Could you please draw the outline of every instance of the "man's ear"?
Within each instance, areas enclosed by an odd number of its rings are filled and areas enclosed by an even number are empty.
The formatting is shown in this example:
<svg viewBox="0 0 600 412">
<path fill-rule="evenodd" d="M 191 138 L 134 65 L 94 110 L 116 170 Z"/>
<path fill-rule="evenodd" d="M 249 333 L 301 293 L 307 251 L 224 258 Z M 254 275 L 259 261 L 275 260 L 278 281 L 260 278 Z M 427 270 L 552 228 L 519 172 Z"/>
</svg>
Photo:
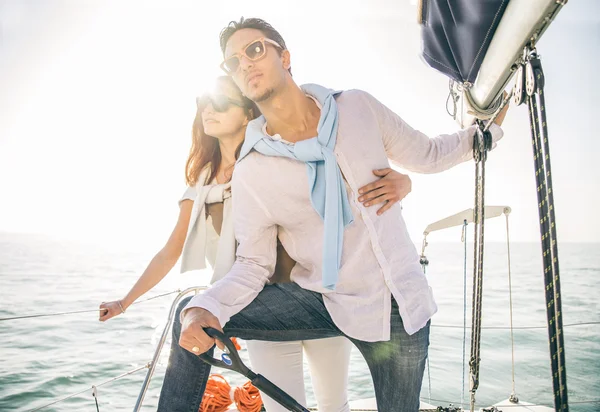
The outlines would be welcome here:
<svg viewBox="0 0 600 412">
<path fill-rule="evenodd" d="M 289 51 L 290 50 L 283 50 L 281 56 L 281 57 L 283 63 L 283 67 L 287 70 L 289 70 L 291 66 L 291 55 Z"/>
</svg>

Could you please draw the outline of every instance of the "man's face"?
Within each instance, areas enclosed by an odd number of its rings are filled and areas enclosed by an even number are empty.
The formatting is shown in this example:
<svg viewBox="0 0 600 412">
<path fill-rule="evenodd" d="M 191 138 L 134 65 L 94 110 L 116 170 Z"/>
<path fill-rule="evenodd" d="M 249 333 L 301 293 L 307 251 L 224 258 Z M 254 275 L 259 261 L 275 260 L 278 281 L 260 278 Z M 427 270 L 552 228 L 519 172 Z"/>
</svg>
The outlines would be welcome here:
<svg viewBox="0 0 600 412">
<path fill-rule="evenodd" d="M 286 59 L 289 55 L 286 50 L 284 55 L 280 56 L 281 50 L 267 41 L 263 42 L 265 49 L 264 56 L 258 59 L 253 61 L 247 57 L 245 53 L 249 45 L 258 40 L 266 37 L 260 30 L 254 29 L 241 29 L 234 33 L 228 41 L 226 47 L 223 58 L 227 59 L 235 55 L 239 58 L 239 68 L 231 74 L 234 81 L 246 97 L 258 103 L 269 99 L 283 82 L 287 71 L 286 64 Z M 254 45 L 251 51 L 254 52 Z"/>
</svg>

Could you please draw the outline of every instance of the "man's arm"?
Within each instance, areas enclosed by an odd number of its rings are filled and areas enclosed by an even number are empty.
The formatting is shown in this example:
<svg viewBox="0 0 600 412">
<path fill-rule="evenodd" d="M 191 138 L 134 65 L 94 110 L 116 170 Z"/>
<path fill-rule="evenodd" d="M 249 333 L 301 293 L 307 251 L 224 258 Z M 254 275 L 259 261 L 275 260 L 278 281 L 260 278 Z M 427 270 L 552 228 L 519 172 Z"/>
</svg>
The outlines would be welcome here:
<svg viewBox="0 0 600 412">
<path fill-rule="evenodd" d="M 237 250 L 237 258 L 232 268 L 224 278 L 213 284 L 211 288 L 193 298 L 182 312 L 182 322 L 191 308 L 204 308 L 218 318 L 220 324 L 224 325 L 232 316 L 240 311 L 251 302 L 263 288 L 269 278 L 273 274 L 276 261 L 276 250 L 277 228 L 264 204 L 248 182 L 253 177 L 249 170 L 236 170 L 232 183 L 232 212 L 236 237 L 239 244 Z M 242 163 L 236 167 L 240 169 L 246 165 Z"/>
<path fill-rule="evenodd" d="M 421 173 L 435 173 L 443 171 L 465 161 L 472 159 L 472 153 L 473 137 L 476 132 L 476 126 L 469 127 L 451 134 L 445 134 L 432 138 L 419 131 L 414 129 L 396 114 L 368 93 L 362 92 L 367 104 L 377 119 L 381 131 L 386 152 L 390 160 L 398 166 L 404 169 Z M 493 143 L 501 139 L 504 131 L 496 124 L 490 126 Z M 499 117 L 500 121 L 504 118 L 505 112 Z"/>
</svg>

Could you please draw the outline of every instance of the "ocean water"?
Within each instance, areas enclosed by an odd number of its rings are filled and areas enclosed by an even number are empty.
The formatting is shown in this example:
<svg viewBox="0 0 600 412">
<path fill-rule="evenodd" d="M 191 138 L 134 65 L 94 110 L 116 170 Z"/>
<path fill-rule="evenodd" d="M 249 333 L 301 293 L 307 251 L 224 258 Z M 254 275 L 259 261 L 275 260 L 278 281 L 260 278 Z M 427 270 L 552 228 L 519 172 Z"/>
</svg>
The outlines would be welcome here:
<svg viewBox="0 0 600 412">
<path fill-rule="evenodd" d="M 97 312 L 6 321 L 0 322 L 0 411 L 28 411 L 79 391 L 86 392 L 44 409 L 48 411 L 96 411 L 91 387 L 150 362 L 175 294 L 134 305 L 123 315 L 104 323 L 97 322 Z M 101 302 L 120 298 L 135 281 L 155 251 L 50 239 L 32 235 L 0 234 L 0 317 L 94 309 Z M 430 261 L 427 273 L 440 309 L 432 321 L 430 355 L 430 374 L 425 374 L 422 396 L 426 402 L 430 392 L 436 406 L 461 402 L 463 358 L 463 330 L 443 325 L 462 325 L 465 311 L 463 304 L 463 245 L 459 243 L 432 243 L 426 251 Z M 600 322 L 600 244 L 559 244 L 564 323 Z M 600 324 L 565 327 L 566 361 L 571 411 L 599 411 L 600 403 L 576 403 L 581 401 L 600 398 Z M 552 406 L 552 393 L 547 330 L 543 329 L 519 329 L 514 331 L 516 392 L 521 400 Z M 511 243 L 514 320 L 515 327 L 546 325 L 540 245 L 526 243 Z M 480 385 L 477 395 L 478 405 L 485 406 L 508 398 L 512 390 L 510 331 L 505 329 L 484 329 L 482 333 Z M 486 244 L 483 311 L 483 327 L 509 325 L 508 275 L 506 245 L 499 243 Z M 98 388 L 99 411 L 129 411 L 133 408 L 145 374 L 144 369 Z M 369 372 L 359 353 L 354 350 L 351 361 L 349 395 L 351 400 L 374 396 Z M 206 274 L 179 275 L 176 269 L 147 296 L 150 297 L 207 281 Z M 155 410 L 168 356 L 166 344 L 146 398 L 143 411 Z M 470 319 L 472 250 L 469 243 L 467 262 L 467 323 Z M 224 373 L 234 386 L 241 385 L 245 379 L 233 373 Z M 309 403 L 315 404 L 308 375 L 306 379 Z M 466 355 L 468 359 L 470 331 L 466 332 Z M 464 400 L 468 403 L 468 379 L 466 375 Z"/>
</svg>

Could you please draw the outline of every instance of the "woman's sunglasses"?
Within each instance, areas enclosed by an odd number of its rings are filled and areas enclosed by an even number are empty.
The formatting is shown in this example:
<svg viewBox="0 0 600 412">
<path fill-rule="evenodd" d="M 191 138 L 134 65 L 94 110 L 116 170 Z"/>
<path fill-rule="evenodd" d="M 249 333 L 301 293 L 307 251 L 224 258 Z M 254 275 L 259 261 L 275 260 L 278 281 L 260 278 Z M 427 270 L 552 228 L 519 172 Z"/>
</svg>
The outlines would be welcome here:
<svg viewBox="0 0 600 412">
<path fill-rule="evenodd" d="M 221 113 L 226 112 L 233 105 L 243 108 L 246 107 L 244 103 L 228 97 L 224 95 L 205 95 L 200 97 L 197 97 L 196 101 L 198 109 L 203 109 L 210 103 L 214 111 Z"/>
<path fill-rule="evenodd" d="M 240 60 L 242 56 L 246 57 L 249 61 L 256 61 L 262 58 L 266 55 L 266 47 L 265 43 L 269 43 L 283 50 L 283 47 L 273 40 L 264 37 L 253 41 L 243 48 L 242 52 L 233 55 L 223 61 L 220 66 L 222 70 L 231 75 L 239 69 L 240 65 Z"/>
</svg>

